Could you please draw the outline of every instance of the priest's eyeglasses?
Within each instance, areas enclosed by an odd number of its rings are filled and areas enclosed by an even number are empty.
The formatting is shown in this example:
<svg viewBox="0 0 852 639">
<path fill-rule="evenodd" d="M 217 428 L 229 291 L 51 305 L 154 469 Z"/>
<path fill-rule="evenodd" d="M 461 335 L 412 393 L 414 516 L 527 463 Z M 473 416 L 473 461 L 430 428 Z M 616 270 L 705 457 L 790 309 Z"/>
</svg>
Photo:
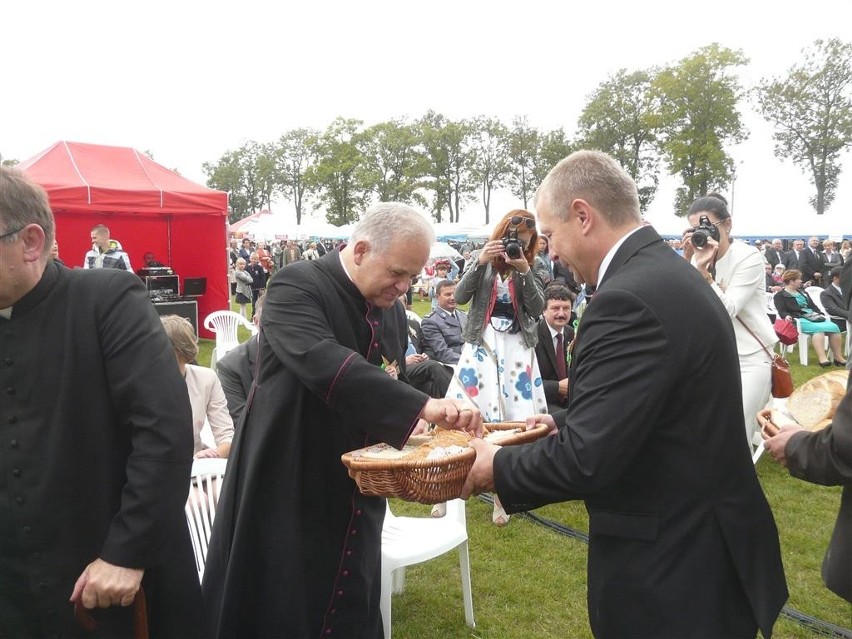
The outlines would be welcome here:
<svg viewBox="0 0 852 639">
<path fill-rule="evenodd" d="M 20 227 L 16 229 L 0 235 L 0 241 L 4 240 L 7 238 L 12 236 L 21 231 L 25 227 Z"/>
<path fill-rule="evenodd" d="M 535 229 L 536 224 L 535 220 L 526 217 L 518 216 L 512 216 L 509 223 L 513 226 L 518 226 L 523 223 L 525 223 L 527 229 L 531 230 Z"/>
</svg>

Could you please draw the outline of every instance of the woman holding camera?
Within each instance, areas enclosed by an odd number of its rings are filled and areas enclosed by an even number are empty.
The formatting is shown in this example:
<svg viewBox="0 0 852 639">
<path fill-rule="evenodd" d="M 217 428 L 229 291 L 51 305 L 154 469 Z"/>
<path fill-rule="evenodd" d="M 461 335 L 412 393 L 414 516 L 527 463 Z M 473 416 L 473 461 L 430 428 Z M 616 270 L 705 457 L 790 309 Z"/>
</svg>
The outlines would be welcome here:
<svg viewBox="0 0 852 639">
<path fill-rule="evenodd" d="M 733 323 L 740 366 L 744 420 L 748 445 L 761 446 L 762 441 L 757 430 L 756 414 L 769 403 L 771 388 L 771 352 L 778 340 L 766 311 L 765 271 L 763 257 L 755 247 L 731 239 L 732 219 L 725 199 L 716 193 L 696 199 L 689 209 L 688 220 L 692 226 L 683 236 L 684 255 L 704 277 L 722 302 Z"/>
<path fill-rule="evenodd" d="M 465 342 L 456 370 L 457 374 L 446 396 L 460 398 L 467 397 L 478 406 L 485 422 L 522 421 L 535 414 L 547 412 L 547 404 L 535 352 L 537 340 L 537 322 L 544 308 L 543 287 L 534 274 L 533 266 L 538 248 L 536 225 L 533 215 L 525 210 L 518 209 L 509 212 L 498 222 L 489 240 L 479 252 L 472 255 L 473 264 L 463 275 L 455 291 L 455 298 L 459 304 L 470 302 L 467 322 L 461 334 Z M 495 507 L 492 519 L 496 525 L 505 525 L 509 518 L 495 497 Z"/>
<path fill-rule="evenodd" d="M 798 319 L 798 329 L 803 333 L 813 336 L 812 342 L 821 367 L 827 367 L 831 365 L 827 358 L 824 346 L 824 338 L 827 334 L 835 365 L 840 366 L 845 366 L 846 362 L 843 356 L 840 329 L 836 324 L 817 311 L 818 307 L 806 292 L 802 291 L 802 275 L 801 271 L 793 269 L 785 271 L 782 278 L 785 287 L 774 296 L 774 303 L 779 316 L 789 320 Z"/>
</svg>

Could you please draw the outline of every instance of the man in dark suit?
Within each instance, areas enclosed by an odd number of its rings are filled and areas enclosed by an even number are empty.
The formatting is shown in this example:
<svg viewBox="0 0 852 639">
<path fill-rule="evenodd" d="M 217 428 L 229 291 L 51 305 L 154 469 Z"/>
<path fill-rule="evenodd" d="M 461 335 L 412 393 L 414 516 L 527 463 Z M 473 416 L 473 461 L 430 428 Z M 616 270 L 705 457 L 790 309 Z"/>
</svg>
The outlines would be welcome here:
<svg viewBox="0 0 852 639">
<path fill-rule="evenodd" d="M 642 225 L 636 185 L 614 159 L 598 151 L 578 151 L 556 165 L 539 188 L 535 203 L 540 230 L 582 280 L 597 287 L 582 317 L 571 355 L 568 406 L 556 424 L 550 415 L 537 415 L 534 420 L 557 430 L 556 434 L 522 446 L 500 447 L 474 439 L 477 456 L 461 495 L 495 489 L 508 513 L 568 500 L 584 499 L 589 515 L 588 600 L 591 629 L 597 638 L 652 637 L 754 638 L 759 628 L 767 638 L 787 596 L 776 526 L 741 435 L 744 428 L 738 360 L 732 321 L 708 281 L 665 244 L 652 227 Z"/>
<path fill-rule="evenodd" d="M 467 320 L 467 314 L 457 309 L 454 295 L 456 284 L 445 279 L 437 283 L 435 295 L 439 305 L 435 310 L 424 317 L 421 326 L 424 338 L 424 352 L 433 359 L 446 364 L 454 364 L 458 362 L 464 342 L 462 332 Z"/>
<path fill-rule="evenodd" d="M 843 297 L 840 284 L 843 267 L 839 266 L 835 266 L 831 271 L 828 280 L 829 283 L 827 287 L 820 295 L 820 300 L 826 312 L 830 317 L 838 326 L 843 333 L 848 329 L 846 323 L 850 318 L 849 311 L 843 301 Z"/>
<path fill-rule="evenodd" d="M 802 271 L 802 279 L 806 286 L 819 283 L 821 263 L 815 252 L 811 249 L 805 247 L 804 240 L 795 240 L 793 244 L 793 249 L 783 256 L 783 262 L 787 270 L 795 269 Z"/>
<path fill-rule="evenodd" d="M 808 432 L 797 426 L 785 426 L 774 436 L 764 442 L 772 457 L 788 468 L 791 475 L 808 482 L 828 486 L 843 485 L 840 509 L 833 533 L 822 566 L 822 576 L 827 587 L 842 598 L 852 603 L 852 385 L 850 385 L 844 398 L 838 406 L 831 424 L 824 429 L 814 432 Z"/>
<path fill-rule="evenodd" d="M 538 324 L 538 341 L 536 347 L 536 356 L 550 413 L 566 407 L 568 394 L 567 364 L 568 346 L 574 336 L 574 332 L 568 325 L 571 319 L 572 297 L 568 288 L 560 284 L 552 284 L 544 289 L 545 307 L 542 318 Z"/>
<path fill-rule="evenodd" d="M 765 261 L 767 261 L 773 269 L 778 264 L 782 263 L 783 251 L 783 246 L 782 242 L 779 238 L 775 238 L 770 245 L 766 243 L 763 253 Z"/>
<path fill-rule="evenodd" d="M 250 339 L 227 352 L 216 364 L 216 371 L 225 394 L 229 412 L 236 428 L 241 417 L 254 380 L 258 348 L 259 334 L 255 334 Z M 265 299 L 265 296 L 258 299 L 255 315 L 252 321 L 256 327 L 260 327 L 260 320 Z"/>
</svg>

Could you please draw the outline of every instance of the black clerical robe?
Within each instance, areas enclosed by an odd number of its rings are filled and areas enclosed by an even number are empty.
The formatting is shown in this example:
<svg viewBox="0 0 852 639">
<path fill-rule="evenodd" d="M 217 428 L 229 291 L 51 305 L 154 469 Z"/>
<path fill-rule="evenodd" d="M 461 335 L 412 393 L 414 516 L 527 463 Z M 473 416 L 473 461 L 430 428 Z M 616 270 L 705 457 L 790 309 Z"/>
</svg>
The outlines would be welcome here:
<svg viewBox="0 0 852 639">
<path fill-rule="evenodd" d="M 405 312 L 399 303 L 384 311 L 368 303 L 343 271 L 338 250 L 314 261 L 295 263 L 279 271 L 270 281 L 261 322 L 258 377 L 231 449 L 204 576 L 204 594 L 215 637 L 285 637 L 296 639 L 329 636 L 376 639 L 382 636 L 380 609 L 380 570 L 381 532 L 386 505 L 383 498 L 362 496 L 341 461 L 341 454 L 381 440 L 402 447 L 429 397 L 381 370 L 382 356 L 403 366 L 407 337 Z"/>
<path fill-rule="evenodd" d="M 140 279 L 131 273 L 114 269 L 70 270 L 51 262 L 37 286 L 14 305 L 11 319 L 0 318 L 0 486 L 0 637 L 83 636 L 68 601 L 77 578 L 88 564 L 99 557 L 112 564 L 146 570 L 142 584 L 147 594 L 151 637 L 196 637 L 204 630 L 200 588 L 184 513 L 192 461 L 193 443 L 190 401 L 170 344 Z M 100 632 L 86 637 L 132 637 L 131 609 L 117 607 L 92 613 L 100 624 Z"/>
</svg>

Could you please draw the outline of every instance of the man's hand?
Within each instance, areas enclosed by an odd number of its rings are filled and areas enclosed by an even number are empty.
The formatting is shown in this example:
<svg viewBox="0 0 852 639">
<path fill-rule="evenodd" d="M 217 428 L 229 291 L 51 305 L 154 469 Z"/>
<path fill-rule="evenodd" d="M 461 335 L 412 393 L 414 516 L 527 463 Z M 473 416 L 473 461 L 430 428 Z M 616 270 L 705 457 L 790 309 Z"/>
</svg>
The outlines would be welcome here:
<svg viewBox="0 0 852 639">
<path fill-rule="evenodd" d="M 558 396 L 564 400 L 568 395 L 568 377 L 558 382 Z"/>
<path fill-rule="evenodd" d="M 800 432 L 804 429 L 799 426 L 793 426 L 790 425 L 781 427 L 777 434 L 765 440 L 763 444 L 773 458 L 784 467 L 787 467 L 786 446 L 792 436 L 796 433 Z M 762 434 L 766 439 L 766 433 Z"/>
<path fill-rule="evenodd" d="M 545 414 L 537 414 L 526 418 L 526 429 L 529 430 L 535 427 L 539 424 L 547 424 L 550 430 L 548 434 L 551 435 L 556 433 L 557 429 L 556 423 L 551 415 Z"/>
<path fill-rule="evenodd" d="M 476 458 L 462 488 L 461 499 L 467 499 L 472 495 L 476 495 L 494 490 L 493 463 L 494 456 L 501 447 L 494 444 L 488 443 L 483 440 L 475 439 L 470 442 L 470 446 L 476 450 Z"/>
<path fill-rule="evenodd" d="M 411 366 L 418 363 L 428 360 L 428 355 L 424 354 L 414 354 L 406 356 L 405 360 L 407 366 Z"/>
<path fill-rule="evenodd" d="M 70 600 L 74 604 L 80 599 L 85 608 L 90 609 L 96 607 L 105 608 L 116 605 L 127 606 L 131 605 L 139 588 L 144 573 L 144 569 L 127 568 L 113 565 L 100 559 L 96 559 L 86 567 L 76 582 Z"/>
<path fill-rule="evenodd" d="M 467 402 L 453 399 L 441 399 L 429 398 L 419 417 L 429 422 L 448 429 L 464 430 L 476 437 L 481 437 L 483 433 L 482 426 L 482 417 L 480 411 Z"/>
<path fill-rule="evenodd" d="M 194 459 L 211 458 L 217 458 L 221 456 L 216 448 L 208 448 L 200 451 L 194 455 Z"/>
</svg>

